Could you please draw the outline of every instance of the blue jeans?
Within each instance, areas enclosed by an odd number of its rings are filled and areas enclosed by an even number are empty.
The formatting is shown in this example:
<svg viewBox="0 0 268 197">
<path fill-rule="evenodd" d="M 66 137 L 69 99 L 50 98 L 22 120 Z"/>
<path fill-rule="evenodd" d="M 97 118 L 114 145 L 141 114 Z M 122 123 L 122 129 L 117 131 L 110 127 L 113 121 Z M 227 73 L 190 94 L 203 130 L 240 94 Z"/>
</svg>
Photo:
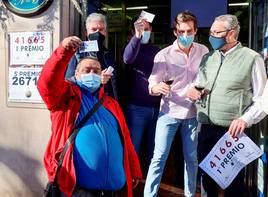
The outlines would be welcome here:
<svg viewBox="0 0 268 197">
<path fill-rule="evenodd" d="M 185 160 L 184 171 L 184 195 L 187 197 L 191 197 L 195 195 L 198 164 L 197 155 L 197 144 L 198 140 L 197 126 L 198 124 L 196 118 L 186 119 L 178 119 L 174 118 L 160 112 L 156 127 L 155 142 L 155 146 L 153 158 L 150 165 L 146 180 L 144 191 L 144 197 L 156 197 L 159 187 L 165 164 L 168 157 L 173 140 L 177 130 L 180 132 L 182 140 L 184 160 Z"/>
<path fill-rule="evenodd" d="M 127 110 L 127 120 L 126 120 L 129 127 L 131 139 L 137 154 L 140 154 L 141 144 L 143 136 L 146 137 L 147 154 L 146 165 L 146 169 L 148 168 L 153 155 L 154 145 L 154 141 L 156 124 L 159 112 L 159 108 L 157 107 L 148 107 L 129 104 Z"/>
</svg>

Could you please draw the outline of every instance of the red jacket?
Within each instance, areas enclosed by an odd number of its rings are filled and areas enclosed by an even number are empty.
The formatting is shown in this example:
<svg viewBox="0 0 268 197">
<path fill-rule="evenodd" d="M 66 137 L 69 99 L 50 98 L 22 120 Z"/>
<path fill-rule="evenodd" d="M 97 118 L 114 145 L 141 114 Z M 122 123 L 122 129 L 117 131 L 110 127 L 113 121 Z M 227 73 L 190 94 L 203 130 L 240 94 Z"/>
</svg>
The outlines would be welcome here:
<svg viewBox="0 0 268 197">
<path fill-rule="evenodd" d="M 44 66 L 37 84 L 37 87 L 41 96 L 50 112 L 52 127 L 52 132 L 44 156 L 44 164 L 49 180 L 53 181 L 55 176 L 57 165 L 57 161 L 65 143 L 72 131 L 76 119 L 79 113 L 81 101 L 81 93 L 78 86 L 65 80 L 65 72 L 68 62 L 75 52 L 66 49 L 60 45 L 53 53 L 47 61 Z M 124 166 L 126 179 L 127 193 L 127 197 L 132 197 L 132 179 L 141 179 L 142 177 L 138 158 L 130 139 L 128 127 L 127 126 L 121 109 L 117 102 L 109 96 L 104 95 L 104 99 L 103 106 L 113 114 L 119 123 L 124 149 Z M 66 195 L 71 196 L 76 184 L 76 179 L 72 153 L 73 151 L 73 145 L 71 145 L 67 151 L 60 171 L 58 175 L 58 183 L 60 188 Z M 101 88 L 99 96 L 100 98 L 104 93 L 103 88 Z"/>
</svg>

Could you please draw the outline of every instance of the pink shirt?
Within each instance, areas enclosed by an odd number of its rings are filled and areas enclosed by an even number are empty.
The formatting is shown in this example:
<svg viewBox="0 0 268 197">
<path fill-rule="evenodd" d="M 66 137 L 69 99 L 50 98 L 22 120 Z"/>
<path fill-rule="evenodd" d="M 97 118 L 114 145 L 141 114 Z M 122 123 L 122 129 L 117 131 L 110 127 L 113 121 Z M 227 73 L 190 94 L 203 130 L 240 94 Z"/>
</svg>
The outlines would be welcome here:
<svg viewBox="0 0 268 197">
<path fill-rule="evenodd" d="M 158 52 L 154 59 L 154 66 L 151 74 L 149 78 L 149 91 L 152 96 L 151 88 L 159 83 L 164 80 L 166 69 L 170 73 L 175 76 L 174 81 L 171 86 L 171 97 L 162 96 L 160 108 L 160 112 L 170 115 L 172 117 L 180 119 L 185 119 L 192 118 L 196 116 L 196 109 L 195 104 L 186 97 L 186 93 L 189 88 L 192 87 L 195 80 L 198 72 L 198 68 L 202 58 L 202 56 L 208 52 L 208 48 L 203 45 L 197 43 L 193 43 L 188 56 L 180 49 L 177 43 L 177 40 L 175 40 L 172 45 L 165 48 Z"/>
</svg>

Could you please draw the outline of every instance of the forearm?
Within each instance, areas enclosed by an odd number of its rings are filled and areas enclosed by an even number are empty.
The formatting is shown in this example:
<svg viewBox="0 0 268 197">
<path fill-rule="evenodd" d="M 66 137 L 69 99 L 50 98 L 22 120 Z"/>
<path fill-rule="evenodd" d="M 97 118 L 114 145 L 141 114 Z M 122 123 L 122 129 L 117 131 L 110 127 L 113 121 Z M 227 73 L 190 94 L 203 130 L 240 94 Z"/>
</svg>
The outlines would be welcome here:
<svg viewBox="0 0 268 197">
<path fill-rule="evenodd" d="M 46 104 L 53 105 L 53 104 L 60 96 L 60 95 L 64 89 L 64 85 L 65 73 L 67 65 L 74 52 L 75 51 L 70 51 L 66 49 L 60 45 L 57 49 L 53 51 L 52 55 L 50 57 L 46 62 L 43 68 L 40 76 L 38 80 L 37 87 L 41 96 Z"/>
<path fill-rule="evenodd" d="M 123 57 L 124 63 L 128 64 L 132 64 L 136 59 L 137 56 L 139 52 L 140 45 L 141 43 L 140 44 L 140 39 L 135 36 L 133 36 L 129 43 L 127 45 L 124 51 Z"/>
<path fill-rule="evenodd" d="M 252 103 L 250 107 L 247 110 L 240 118 L 246 122 L 247 122 L 248 126 L 250 126 L 257 123 L 264 118 L 265 114 L 263 111 L 261 104 L 261 96 L 263 93 L 264 88 L 267 80 L 266 73 L 264 65 L 264 63 L 261 57 L 257 57 L 259 58 L 256 58 L 255 63 L 254 63 L 251 76 L 252 80 L 253 94 Z"/>
</svg>

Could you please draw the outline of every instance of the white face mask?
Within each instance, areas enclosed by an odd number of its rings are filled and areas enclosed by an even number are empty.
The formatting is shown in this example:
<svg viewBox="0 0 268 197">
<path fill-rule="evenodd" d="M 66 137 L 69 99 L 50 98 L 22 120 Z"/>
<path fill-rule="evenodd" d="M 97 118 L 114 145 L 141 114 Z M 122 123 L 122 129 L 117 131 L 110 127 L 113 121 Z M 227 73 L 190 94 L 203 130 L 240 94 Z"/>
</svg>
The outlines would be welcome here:
<svg viewBox="0 0 268 197">
<path fill-rule="evenodd" d="M 149 41 L 151 33 L 151 31 L 144 31 L 142 35 L 141 43 L 143 44 L 147 44 Z"/>
<path fill-rule="evenodd" d="M 81 74 L 80 79 L 79 81 L 89 89 L 91 93 L 96 91 L 100 86 L 101 82 L 101 78 L 100 75 L 98 75 L 93 73 L 89 73 L 87 74 Z"/>
</svg>

